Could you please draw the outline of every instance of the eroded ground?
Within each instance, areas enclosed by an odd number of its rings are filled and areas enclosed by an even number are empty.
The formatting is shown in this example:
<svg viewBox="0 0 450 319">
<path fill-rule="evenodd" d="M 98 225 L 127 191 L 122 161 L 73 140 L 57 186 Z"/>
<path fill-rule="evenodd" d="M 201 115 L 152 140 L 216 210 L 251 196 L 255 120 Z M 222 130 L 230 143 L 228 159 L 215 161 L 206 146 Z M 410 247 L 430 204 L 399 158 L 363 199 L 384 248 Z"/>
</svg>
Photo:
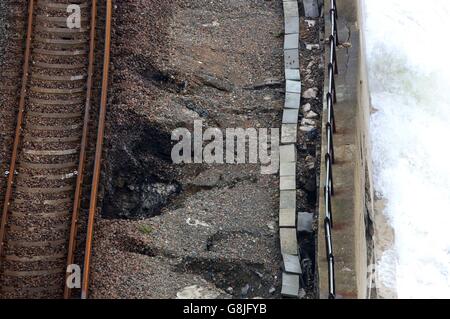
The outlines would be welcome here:
<svg viewBox="0 0 450 319">
<path fill-rule="evenodd" d="M 238 127 L 280 127 L 283 98 L 283 74 L 282 47 L 283 17 L 281 1 L 241 1 L 179 1 L 168 4 L 155 1 L 124 1 L 117 4 L 114 41 L 112 106 L 109 117 L 108 150 L 106 165 L 105 196 L 102 209 L 103 219 L 98 219 L 94 252 L 92 298 L 174 298 L 178 296 L 241 297 L 279 298 L 281 262 L 277 227 L 278 209 L 278 176 L 261 174 L 259 165 L 173 165 L 170 156 L 171 146 L 170 131 L 178 127 L 192 128 L 194 119 L 203 119 L 205 127 L 231 128 Z"/>
<path fill-rule="evenodd" d="M 93 262 L 92 298 L 174 298 L 179 297 L 248 298 L 260 297 L 280 298 L 281 260 L 278 235 L 278 175 L 261 175 L 259 165 L 172 165 L 170 131 L 179 127 L 192 128 L 194 120 L 203 120 L 204 127 L 233 128 L 279 128 L 284 99 L 283 66 L 283 18 L 282 1 L 244 0 L 214 1 L 199 0 L 173 1 L 140 0 L 117 2 L 115 11 L 112 79 L 104 171 L 102 211 L 96 226 Z M 317 47 L 322 20 L 310 21 L 301 20 L 302 36 L 301 68 L 304 92 L 300 122 L 298 153 L 298 210 L 316 216 L 322 94 L 323 69 L 321 64 L 322 48 Z M 300 235 L 302 262 L 305 273 L 303 284 L 307 297 L 314 297 L 315 233 L 305 233 Z"/>
</svg>

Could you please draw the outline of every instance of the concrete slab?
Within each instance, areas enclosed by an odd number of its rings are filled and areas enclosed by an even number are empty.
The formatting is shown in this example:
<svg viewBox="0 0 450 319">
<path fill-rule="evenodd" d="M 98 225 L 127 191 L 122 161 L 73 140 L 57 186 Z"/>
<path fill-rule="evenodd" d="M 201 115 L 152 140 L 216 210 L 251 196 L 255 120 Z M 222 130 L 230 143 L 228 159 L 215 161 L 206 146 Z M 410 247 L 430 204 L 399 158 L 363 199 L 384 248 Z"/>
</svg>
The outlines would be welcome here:
<svg viewBox="0 0 450 319">
<path fill-rule="evenodd" d="M 295 228 L 280 228 L 280 236 L 281 252 L 284 254 L 298 255 L 298 248 L 297 233 Z"/>
<path fill-rule="evenodd" d="M 285 69 L 285 79 L 288 80 L 300 81 L 301 80 L 300 76 L 300 72 L 299 69 Z"/>
<path fill-rule="evenodd" d="M 308 17 L 313 17 L 315 18 L 319 16 L 319 10 L 318 1 L 316 0 L 303 0 L 303 3 L 305 11 L 305 16 Z"/>
<path fill-rule="evenodd" d="M 282 296 L 290 298 L 298 298 L 299 296 L 299 276 L 300 275 L 283 273 L 282 276 L 282 290 L 281 292 Z"/>
<path fill-rule="evenodd" d="M 282 124 L 296 124 L 298 123 L 298 119 L 299 111 L 298 109 L 286 109 L 283 111 L 283 115 Z"/>
<path fill-rule="evenodd" d="M 300 94 L 287 92 L 285 98 L 285 108 L 299 109 L 300 106 L 301 96 Z"/>
<path fill-rule="evenodd" d="M 293 162 L 297 161 L 296 160 L 296 152 L 295 145 L 291 144 L 293 145 L 281 145 L 280 148 L 280 163 Z"/>
<path fill-rule="evenodd" d="M 291 17 L 287 16 L 289 17 L 285 17 L 285 34 L 288 34 L 299 33 L 299 18 L 297 17 Z"/>
<path fill-rule="evenodd" d="M 287 17 L 297 17 L 298 19 L 299 15 L 298 2 L 296 1 L 283 1 L 284 12 L 284 16 Z"/>
<path fill-rule="evenodd" d="M 299 232 L 303 232 L 312 233 L 313 231 L 313 220 L 314 214 L 306 212 L 299 212 L 297 218 L 297 231 Z"/>
<path fill-rule="evenodd" d="M 292 93 L 296 93 L 300 94 L 301 92 L 301 82 L 299 81 L 286 80 L 286 92 Z"/>
<path fill-rule="evenodd" d="M 286 209 L 280 209 L 279 212 L 279 227 L 282 228 L 295 228 L 296 222 L 296 209 L 294 208 L 288 208 Z"/>
<path fill-rule="evenodd" d="M 296 143 L 297 141 L 297 124 L 282 124 L 281 133 L 281 143 L 284 144 Z"/>
<path fill-rule="evenodd" d="M 296 180 L 295 176 L 280 176 L 280 190 L 296 190 Z"/>
<path fill-rule="evenodd" d="M 285 69 L 299 69 L 299 50 L 297 49 L 290 49 L 288 50 L 284 50 L 284 57 Z"/>
<path fill-rule="evenodd" d="M 283 259 L 284 267 L 285 272 L 293 274 L 298 274 L 298 275 L 302 274 L 299 257 L 294 255 L 284 254 L 282 255 Z"/>
<path fill-rule="evenodd" d="M 295 33 L 296 34 L 291 34 L 285 35 L 284 44 L 284 49 L 299 49 L 299 34 Z"/>
<path fill-rule="evenodd" d="M 296 176 L 296 164 L 295 162 L 292 162 L 288 163 L 280 163 L 280 176 Z"/>
<path fill-rule="evenodd" d="M 294 190 L 282 190 L 284 191 L 280 191 L 280 209 L 296 209 L 296 191 Z"/>
</svg>

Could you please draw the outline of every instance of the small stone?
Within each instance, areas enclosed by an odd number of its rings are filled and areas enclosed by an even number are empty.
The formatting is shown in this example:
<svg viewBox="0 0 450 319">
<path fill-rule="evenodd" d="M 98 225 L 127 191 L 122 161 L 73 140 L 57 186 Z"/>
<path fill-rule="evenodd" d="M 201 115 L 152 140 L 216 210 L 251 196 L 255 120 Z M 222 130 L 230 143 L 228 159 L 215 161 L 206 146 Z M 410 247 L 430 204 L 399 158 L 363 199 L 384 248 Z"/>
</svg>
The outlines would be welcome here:
<svg viewBox="0 0 450 319">
<path fill-rule="evenodd" d="M 308 25 L 309 28 L 310 26 L 310 28 L 315 26 L 316 25 L 316 21 L 314 20 L 305 19 L 305 21 Z"/>
<path fill-rule="evenodd" d="M 318 44 L 307 44 L 306 47 L 307 50 L 320 49 L 320 45 Z"/>
<path fill-rule="evenodd" d="M 316 128 L 312 126 L 300 126 L 300 131 L 306 132 L 310 132 L 314 130 Z"/>
<path fill-rule="evenodd" d="M 233 294 L 234 290 L 232 287 L 228 287 L 226 290 L 229 294 Z"/>
<path fill-rule="evenodd" d="M 305 160 L 306 164 L 306 167 L 311 170 L 314 169 L 314 168 L 316 165 L 314 157 L 311 156 L 311 155 L 307 155 L 309 156 L 306 156 Z"/>
<path fill-rule="evenodd" d="M 271 222 L 267 224 L 267 228 L 268 227 L 270 231 L 275 231 L 275 223 L 273 222 Z"/>
<path fill-rule="evenodd" d="M 316 98 L 318 93 L 318 89 L 316 88 L 311 88 L 305 91 L 304 92 L 302 96 L 302 97 L 307 99 Z"/>
<path fill-rule="evenodd" d="M 309 111 L 306 115 L 306 118 L 310 119 L 315 118 L 319 117 L 318 116 L 318 114 L 313 111 Z"/>
<path fill-rule="evenodd" d="M 274 287 L 272 287 L 269 289 L 269 293 L 271 294 L 274 294 L 276 290 Z"/>
<path fill-rule="evenodd" d="M 193 286 L 186 287 L 181 290 L 182 291 L 177 292 L 177 299 L 216 299 L 220 294 L 220 292 L 213 290 L 209 288 L 201 287 L 197 285 L 193 285 Z"/>
<path fill-rule="evenodd" d="M 311 105 L 312 104 L 308 103 L 302 106 L 304 114 L 305 113 L 309 113 L 307 112 L 311 111 Z"/>
<path fill-rule="evenodd" d="M 241 289 L 241 292 L 242 296 L 246 296 L 247 295 L 250 288 L 250 286 L 251 285 L 247 284 Z"/>
<path fill-rule="evenodd" d="M 315 126 L 316 122 L 314 120 L 305 118 L 306 119 L 302 119 L 301 124 L 303 126 Z"/>
<path fill-rule="evenodd" d="M 299 295 L 298 297 L 299 299 L 303 299 L 306 295 L 306 293 L 304 289 L 302 287 L 299 291 Z"/>
</svg>

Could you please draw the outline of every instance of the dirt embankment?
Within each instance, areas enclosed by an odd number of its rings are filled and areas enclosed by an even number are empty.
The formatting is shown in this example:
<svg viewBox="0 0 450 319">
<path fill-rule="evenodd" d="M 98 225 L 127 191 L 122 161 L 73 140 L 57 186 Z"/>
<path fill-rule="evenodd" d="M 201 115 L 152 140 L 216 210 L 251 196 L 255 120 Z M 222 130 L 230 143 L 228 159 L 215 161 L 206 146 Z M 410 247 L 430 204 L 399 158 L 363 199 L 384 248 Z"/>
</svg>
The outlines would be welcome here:
<svg viewBox="0 0 450 319">
<path fill-rule="evenodd" d="M 171 131 L 179 126 L 192 130 L 194 120 L 203 120 L 204 127 L 233 128 L 263 128 L 280 127 L 284 99 L 283 76 L 283 14 L 282 1 L 239 0 L 225 1 L 187 0 L 169 1 L 142 0 L 138 1 L 121 1 L 116 4 L 113 41 L 112 78 L 103 187 L 102 217 L 97 220 L 93 264 L 92 298 L 163 298 L 188 297 L 252 298 L 256 297 L 279 298 L 281 265 L 277 224 L 278 216 L 278 176 L 261 174 L 259 165 L 209 165 L 203 164 L 173 165 L 171 159 Z M 315 214 L 316 204 L 320 135 L 321 93 L 322 70 L 314 71 L 315 65 L 321 61 L 321 50 L 303 46 L 302 53 L 302 75 L 306 80 L 306 89 L 318 88 L 301 102 L 304 107 L 301 120 L 310 116 L 304 124 L 309 127 L 307 132 L 299 130 L 299 210 Z M 313 296 L 314 284 L 314 233 L 303 237 L 306 266 L 309 271 L 306 282 Z M 321 25 L 319 20 L 314 24 L 303 21 L 302 42 L 311 43 L 309 36 L 317 40 Z"/>
<path fill-rule="evenodd" d="M 280 297 L 280 257 L 277 231 L 278 179 L 276 175 L 261 175 L 259 165 L 173 165 L 171 159 L 171 131 L 178 127 L 192 128 L 194 120 L 203 120 L 205 127 L 233 128 L 238 127 L 279 127 L 283 98 L 282 85 L 255 87 L 269 79 L 283 80 L 282 37 L 283 26 L 282 3 L 278 1 L 167 1 L 122 1 L 116 4 L 113 41 L 113 67 L 104 177 L 104 198 L 102 204 L 102 216 L 97 223 L 94 253 L 92 298 L 174 298 L 178 296 L 251 297 Z"/>
</svg>

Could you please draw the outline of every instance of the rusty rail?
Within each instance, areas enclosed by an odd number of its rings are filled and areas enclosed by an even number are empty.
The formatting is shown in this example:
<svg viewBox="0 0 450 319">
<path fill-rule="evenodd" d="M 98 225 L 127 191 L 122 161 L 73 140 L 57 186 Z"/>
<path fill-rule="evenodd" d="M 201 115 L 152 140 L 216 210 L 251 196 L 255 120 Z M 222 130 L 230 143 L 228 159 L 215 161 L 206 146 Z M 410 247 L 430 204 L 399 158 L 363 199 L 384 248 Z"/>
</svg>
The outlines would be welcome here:
<svg viewBox="0 0 450 319">
<path fill-rule="evenodd" d="M 24 117 L 26 93 L 29 76 L 29 70 L 31 51 L 31 41 L 33 29 L 34 5 L 35 0 L 30 0 L 28 8 L 27 34 L 26 41 L 25 54 L 23 68 L 22 82 L 20 96 L 14 140 L 7 183 L 7 190 L 6 190 L 4 202 L 0 227 L 0 263 L 3 258 L 6 227 L 8 220 L 9 211 L 11 198 L 13 189 L 14 179 L 16 168 L 16 164 L 21 136 L 22 126 Z"/>
<path fill-rule="evenodd" d="M 89 128 L 92 93 L 94 70 L 95 48 L 96 23 L 97 11 L 97 0 L 92 0 L 91 14 L 90 33 L 89 65 L 88 68 L 87 89 L 82 137 L 76 186 L 72 216 L 71 227 L 69 241 L 67 261 L 67 267 L 73 264 L 76 245 L 77 228 L 78 224 L 79 213 L 82 195 L 82 190 L 87 148 Z M 64 290 L 64 298 L 67 299 L 71 297 L 71 291 L 66 282 Z M 69 274 L 71 273 L 66 273 L 66 281 Z"/>
<path fill-rule="evenodd" d="M 91 192 L 87 232 L 86 239 L 86 245 L 84 263 L 84 268 L 82 284 L 81 299 L 87 299 L 88 295 L 91 256 L 92 254 L 92 246 L 93 236 L 95 217 L 97 209 L 98 186 L 100 178 L 103 145 L 105 124 L 106 118 L 107 98 L 110 57 L 112 17 L 112 0 L 107 0 L 106 15 L 105 40 L 105 44 L 103 66 L 103 72 L 101 98 L 98 129 L 96 147 L 94 169 Z"/>
</svg>

